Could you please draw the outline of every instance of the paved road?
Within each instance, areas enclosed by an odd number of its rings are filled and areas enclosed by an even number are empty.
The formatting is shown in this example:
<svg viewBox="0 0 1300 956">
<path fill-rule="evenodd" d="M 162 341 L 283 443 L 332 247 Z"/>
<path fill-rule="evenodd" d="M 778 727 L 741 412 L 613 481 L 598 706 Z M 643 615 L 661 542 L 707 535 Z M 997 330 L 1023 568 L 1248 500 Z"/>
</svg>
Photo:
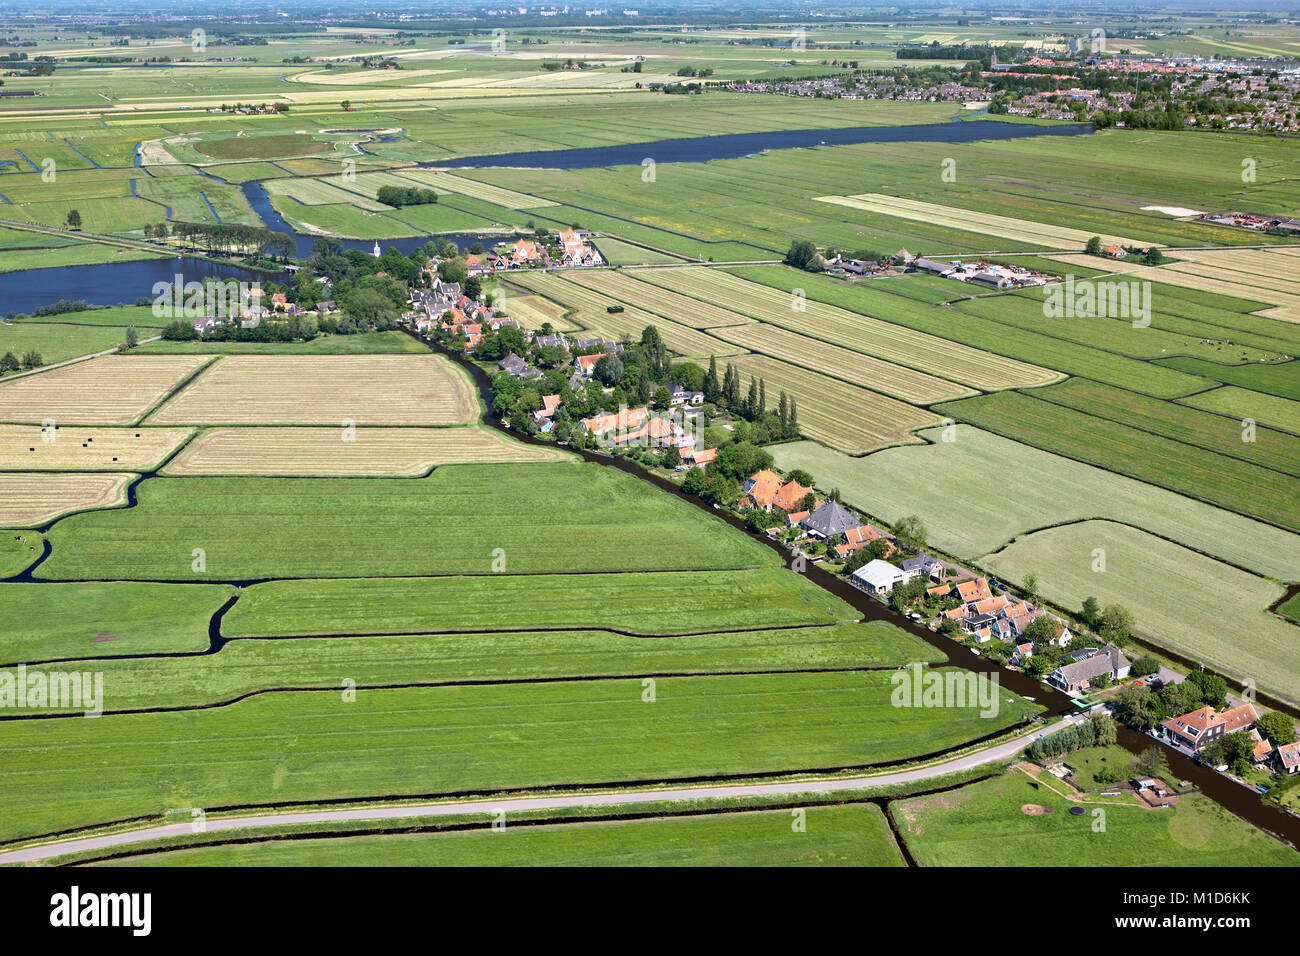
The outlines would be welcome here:
<svg viewBox="0 0 1300 956">
<path fill-rule="evenodd" d="M 481 800 L 464 800 L 412 805 L 275 813 L 207 820 L 206 833 L 229 832 L 261 827 L 363 821 L 395 821 L 413 818 L 520 811 L 554 810 L 573 807 L 625 806 L 663 801 L 710 799 L 735 799 L 766 796 L 783 796 L 857 790 L 930 779 L 966 769 L 1011 759 L 1039 735 L 1066 727 L 1072 719 L 1064 719 L 1009 741 L 944 762 L 920 768 L 853 777 L 822 777 L 800 781 L 627 790 Z M 189 821 L 91 837 L 76 838 L 0 853 L 0 864 L 31 863 L 66 854 L 87 851 L 108 851 L 144 841 L 189 835 L 194 832 Z"/>
</svg>

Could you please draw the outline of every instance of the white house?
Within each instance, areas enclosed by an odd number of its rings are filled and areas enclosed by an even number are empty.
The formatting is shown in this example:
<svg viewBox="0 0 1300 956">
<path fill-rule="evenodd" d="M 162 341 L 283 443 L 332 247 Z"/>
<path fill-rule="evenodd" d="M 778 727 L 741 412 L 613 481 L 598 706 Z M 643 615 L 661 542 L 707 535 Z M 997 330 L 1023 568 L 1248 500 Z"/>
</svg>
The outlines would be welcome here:
<svg viewBox="0 0 1300 956">
<path fill-rule="evenodd" d="M 851 580 L 854 585 L 872 595 L 888 594 L 894 587 L 908 580 L 908 575 L 899 568 L 881 559 L 874 559 L 853 572 Z"/>
</svg>

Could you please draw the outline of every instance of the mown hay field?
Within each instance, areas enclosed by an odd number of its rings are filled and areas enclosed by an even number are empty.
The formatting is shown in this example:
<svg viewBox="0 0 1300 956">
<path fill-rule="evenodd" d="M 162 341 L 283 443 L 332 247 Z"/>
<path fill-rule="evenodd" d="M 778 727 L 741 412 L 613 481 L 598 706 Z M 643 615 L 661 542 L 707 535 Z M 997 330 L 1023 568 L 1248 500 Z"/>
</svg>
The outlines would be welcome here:
<svg viewBox="0 0 1300 956">
<path fill-rule="evenodd" d="M 286 196 L 306 205 L 323 205 L 349 203 L 371 211 L 385 211 L 392 208 L 372 198 L 358 193 L 348 192 L 322 180 L 286 178 L 267 180 L 264 185 L 268 193 L 278 196 Z"/>
<path fill-rule="evenodd" d="M 1060 378 L 1059 373 L 1044 369 L 889 322 L 810 299 L 804 300 L 790 293 L 711 269 L 687 268 L 667 270 L 645 270 L 644 280 L 678 290 L 687 295 L 732 308 L 760 320 L 843 347 L 974 387 L 987 390 L 1042 385 Z M 791 272 L 792 283 L 800 279 Z"/>
<path fill-rule="evenodd" d="M 179 384 L 210 360 L 209 356 L 106 356 L 30 376 L 0 382 L 0 420 L 17 423 L 43 423 L 51 419 L 58 424 L 111 425 L 128 425 L 137 421 Z"/>
<path fill-rule="evenodd" d="M 747 390 L 749 376 L 764 380 L 768 408 L 775 408 L 782 390 L 797 402 L 798 424 L 803 434 L 851 454 L 859 454 L 896 444 L 919 441 L 910 432 L 942 422 L 939 416 L 880 394 L 762 355 L 744 355 L 727 361 L 734 363 L 742 375 L 741 393 Z"/>
<path fill-rule="evenodd" d="M 43 525 L 73 512 L 117 506 L 126 503 L 126 486 L 137 476 L 130 473 L 0 473 L 0 528 L 25 528 Z"/>
<path fill-rule="evenodd" d="M 775 446 L 772 451 L 779 468 L 806 468 L 822 487 L 839 487 L 846 501 L 889 523 L 912 513 L 923 518 L 933 545 L 960 557 L 975 558 L 1000 548 L 1011 539 L 1034 530 L 1071 521 L 1104 518 L 1131 524 L 1261 575 L 1282 580 L 1294 579 L 1300 566 L 1300 535 L 1136 480 L 1065 458 L 962 424 L 952 430 L 934 429 L 920 433 L 933 444 L 890 449 L 862 458 L 852 458 L 809 441 Z M 953 494 L 953 483 L 960 481 L 963 494 Z"/>
<path fill-rule="evenodd" d="M 850 196 L 829 196 L 815 197 L 819 201 L 877 214 L 882 214 L 925 223 L 970 231 L 1015 241 L 1062 249 L 1082 249 L 1092 234 L 1081 230 L 939 204 L 872 193 Z M 1122 236 L 1102 234 L 1103 244 L 1150 245 L 1146 241 Z"/>
<path fill-rule="evenodd" d="M 586 273 L 572 272 L 567 275 L 572 281 L 621 301 L 695 328 L 705 329 L 723 326 L 753 324 L 753 318 L 714 304 L 684 296 L 669 289 L 650 283 L 638 281 L 631 273 L 603 271 Z"/>
<path fill-rule="evenodd" d="M 1297 277 L 1295 256 L 1268 250 L 1206 250 L 1202 251 L 1176 253 L 1174 257 L 1181 261 L 1169 264 L 1166 268 L 1190 274 L 1221 278 L 1227 281 L 1247 283 L 1258 288 L 1300 296 L 1300 281 Z"/>
<path fill-rule="evenodd" d="M 152 415 L 150 424 L 268 425 L 274 424 L 437 425 L 468 424 L 478 417 L 477 399 L 468 376 L 443 357 L 429 354 L 412 355 L 282 356 L 233 355 L 222 357 Z"/>
<path fill-rule="evenodd" d="M 714 330 L 713 334 L 753 351 L 825 374 L 914 404 L 925 405 L 954 398 L 975 395 L 975 391 L 952 382 L 855 352 L 764 323 L 755 323 L 747 326 Z"/>
<path fill-rule="evenodd" d="M 0 425 L 0 470 L 44 471 L 131 470 L 146 471 L 154 469 L 193 433 L 189 428 L 111 428 L 68 426 L 48 428 L 37 425 Z"/>
<path fill-rule="evenodd" d="M 1132 527 L 1107 521 L 1088 521 L 1032 533 L 984 560 L 991 569 L 1013 581 L 1022 581 L 1030 574 L 1037 574 L 1044 597 L 1068 609 L 1078 608 L 1086 596 L 1095 596 L 1103 606 L 1118 602 L 1133 611 L 1139 633 L 1163 646 L 1237 679 L 1252 679 L 1261 689 L 1295 703 L 1300 702 L 1300 628 L 1265 610 L 1283 594 L 1283 587 Z M 1100 548 L 1105 562 L 1102 574 L 1095 569 L 1096 551 Z"/>
<path fill-rule="evenodd" d="M 634 341 L 639 341 L 644 328 L 649 325 L 656 326 L 668 350 L 685 357 L 701 357 L 736 354 L 742 350 L 711 335 L 631 305 L 624 305 L 624 312 L 608 313 L 607 306 L 624 304 L 619 298 L 594 291 L 575 282 L 552 275 L 531 272 L 511 275 L 510 282 L 537 292 L 559 303 L 579 309 L 574 319 L 584 328 L 619 340 L 625 336 Z"/>
<path fill-rule="evenodd" d="M 442 191 L 465 195 L 511 209 L 530 209 L 560 205 L 552 200 L 526 194 L 502 187 L 480 182 L 445 172 L 426 170 L 414 170 L 402 169 L 397 173 L 404 178 Z"/>
<path fill-rule="evenodd" d="M 508 316 L 517 320 L 524 329 L 539 330 L 548 322 L 554 330 L 566 332 L 577 330 L 579 326 L 564 317 L 565 313 L 569 311 L 565 306 L 539 295 L 512 295 L 508 293 L 499 300 Z"/>
<path fill-rule="evenodd" d="M 491 429 L 475 426 L 452 428 L 402 428 L 272 427 L 254 428 L 215 428 L 202 432 L 162 473 L 174 476 L 217 475 L 254 475 L 314 477 L 351 476 L 415 477 L 435 466 L 481 462 L 556 461 L 566 457 L 562 451 L 521 444 Z"/>
</svg>

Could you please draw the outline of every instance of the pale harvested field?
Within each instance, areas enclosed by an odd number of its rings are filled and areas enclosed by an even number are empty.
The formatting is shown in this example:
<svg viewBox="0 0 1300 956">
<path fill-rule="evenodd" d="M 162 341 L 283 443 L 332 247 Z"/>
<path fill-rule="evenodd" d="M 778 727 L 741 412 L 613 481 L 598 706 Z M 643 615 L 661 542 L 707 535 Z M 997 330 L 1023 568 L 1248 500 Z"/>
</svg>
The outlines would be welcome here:
<svg viewBox="0 0 1300 956">
<path fill-rule="evenodd" d="M 556 206 L 557 202 L 529 195 L 505 188 L 475 181 L 449 173 L 430 170 L 402 170 L 400 174 L 403 178 L 446 192 L 462 194 L 513 209 L 525 209 Z"/>
<path fill-rule="evenodd" d="M 344 203 L 351 204 L 372 211 L 385 211 L 392 208 L 377 201 L 372 193 L 367 196 L 363 193 L 345 190 L 325 180 L 297 179 L 269 179 L 265 183 L 268 192 L 273 195 L 287 196 L 305 205 L 328 205 Z"/>
<path fill-rule="evenodd" d="M 893 445 L 921 441 L 911 431 L 943 422 L 939 416 L 896 400 L 763 355 L 744 355 L 728 359 L 741 373 L 741 394 L 747 394 L 750 376 L 765 381 L 767 408 L 775 410 L 782 390 L 796 402 L 799 427 L 802 433 L 827 445 L 854 455 Z"/>
<path fill-rule="evenodd" d="M 952 397 L 975 395 L 976 391 L 949 381 L 852 351 L 765 323 L 757 323 L 742 327 L 717 329 L 713 334 L 748 349 L 916 404 L 926 405 Z"/>
<path fill-rule="evenodd" d="M 872 193 L 850 196 L 831 196 L 815 197 L 819 201 L 878 214 L 886 215 L 1028 243 L 1062 249 L 1082 249 L 1092 235 L 1100 235 L 1104 244 L 1149 245 L 1147 241 L 1127 237 L 1091 232 L 1011 217 L 1007 217 L 951 206 Z"/>
<path fill-rule="evenodd" d="M 566 332 L 575 330 L 581 327 L 562 317 L 567 310 L 564 306 L 538 295 L 507 294 L 500 301 L 507 316 L 519 322 L 522 327 L 535 331 L 541 328 L 544 323 L 550 323 L 554 330 Z"/>
<path fill-rule="evenodd" d="M 114 356 L 100 358 L 5 382 L 0 382 L 0 420 L 19 423 L 41 423 L 51 419 L 58 424 L 127 425 L 134 423 L 179 384 L 210 360 L 208 356 Z"/>
<path fill-rule="evenodd" d="M 1172 254 L 1177 260 L 1194 263 L 1220 270 L 1225 278 L 1237 281 L 1232 274 L 1241 274 L 1245 281 L 1255 282 L 1260 280 L 1269 283 L 1263 287 L 1300 295 L 1300 280 L 1297 276 L 1295 256 L 1284 250 L 1207 250 Z"/>
<path fill-rule="evenodd" d="M 843 347 L 982 390 L 1031 387 L 1062 379 L 1061 373 L 1028 364 L 882 320 L 809 299 L 803 303 L 804 311 L 795 311 L 792 294 L 711 268 L 645 270 L 643 280 L 676 289 L 690 296 L 726 306 L 763 321 Z"/>
<path fill-rule="evenodd" d="M 478 404 L 468 376 L 442 357 L 431 355 L 279 356 L 236 355 L 221 358 L 150 417 L 150 424 L 266 425 L 285 424 L 428 425 L 468 424 L 478 418 Z"/>
<path fill-rule="evenodd" d="M 125 504 L 125 488 L 137 475 L 126 473 L 58 473 L 54 474 L 0 473 L 0 528 L 31 528 L 40 526 L 72 512 Z"/>
<path fill-rule="evenodd" d="M 1276 303 L 1273 308 L 1262 310 L 1254 314 L 1290 322 L 1300 322 L 1300 295 L 1293 295 L 1267 288 L 1260 284 L 1261 280 L 1248 275 L 1220 270 L 1209 271 L 1205 266 L 1175 263 L 1151 268 L 1148 275 L 1152 280 L 1192 289 L 1257 301 Z"/>
<path fill-rule="evenodd" d="M 750 317 L 711 303 L 689 297 L 649 282 L 639 281 L 630 273 L 601 270 L 593 272 L 570 272 L 565 275 L 572 281 L 621 301 L 663 316 L 684 325 L 702 329 L 749 324 L 754 323 Z"/>
<path fill-rule="evenodd" d="M 417 477 L 440 465 L 485 462 L 561 461 L 568 457 L 562 451 L 521 444 L 485 427 L 471 426 L 458 428 L 358 428 L 347 442 L 343 428 L 331 427 L 217 428 L 203 432 L 162 473 L 177 476 L 219 475 L 314 476 L 374 476 Z"/>
<path fill-rule="evenodd" d="M 193 432 L 187 428 L 104 428 L 67 425 L 49 430 L 54 440 L 46 441 L 45 429 L 38 425 L 0 425 L 0 470 L 24 470 L 73 471 L 107 469 L 119 471 L 123 468 L 144 471 L 152 470 Z"/>
<path fill-rule="evenodd" d="M 1103 521 L 1089 521 L 1027 535 L 984 561 L 993 570 L 1015 582 L 1037 573 L 1044 596 L 1068 608 L 1078 607 L 1086 596 L 1095 596 L 1103 606 L 1119 602 L 1132 610 L 1139 630 L 1155 642 L 1238 679 L 1251 678 L 1262 688 L 1293 702 L 1300 701 L 1300 628 L 1265 610 L 1283 591 L 1281 586 L 1126 525 Z M 1097 574 L 1092 565 L 1097 548 L 1105 550 L 1106 572 Z"/>
<path fill-rule="evenodd" d="M 736 354 L 742 350 L 713 336 L 628 304 L 621 313 L 607 313 L 607 305 L 623 303 L 618 298 L 594 291 L 567 279 L 538 272 L 520 272 L 509 277 L 510 282 L 538 292 L 552 300 L 578 309 L 575 320 L 584 328 L 616 340 L 626 337 L 638 342 L 645 327 L 652 324 L 658 329 L 667 348 L 678 355 L 689 357 Z"/>
<path fill-rule="evenodd" d="M 454 71 L 441 69 L 390 70 L 386 69 L 372 69 L 359 71 L 343 72 L 332 70 L 317 70 L 296 74 L 288 78 L 290 82 L 331 85 L 367 84 L 445 74 Z"/>
</svg>

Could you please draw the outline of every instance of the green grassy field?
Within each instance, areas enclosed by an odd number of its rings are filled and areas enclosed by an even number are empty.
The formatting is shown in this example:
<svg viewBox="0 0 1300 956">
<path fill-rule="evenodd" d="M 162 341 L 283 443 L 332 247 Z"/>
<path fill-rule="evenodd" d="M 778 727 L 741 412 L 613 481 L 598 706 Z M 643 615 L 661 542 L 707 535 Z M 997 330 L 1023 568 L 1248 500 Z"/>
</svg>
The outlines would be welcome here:
<svg viewBox="0 0 1300 956">
<path fill-rule="evenodd" d="M 68 325 L 49 323 L 18 322 L 13 324 L 0 323 L 0 355 L 10 352 L 20 359 L 28 350 L 38 352 L 46 365 L 110 349 L 125 342 L 125 327 Z M 138 332 L 142 338 L 156 333 L 153 329 L 139 328 Z"/>
<path fill-rule="evenodd" d="M 1157 434 L 1155 429 L 1172 429 L 1177 405 L 1143 417 L 1140 404 L 1131 405 L 1131 419 L 1148 430 L 1111 420 L 1103 403 L 1094 399 L 1083 402 L 1095 415 L 1019 393 L 1006 392 L 946 403 L 935 408 L 956 419 L 1056 454 L 1084 462 L 1286 527 L 1300 531 L 1300 478 Z M 1210 440 L 1227 449 L 1232 438 L 1241 447 L 1241 429 L 1232 423 L 1210 417 L 1196 436 L 1202 445 Z M 1279 462 L 1294 471 L 1298 464 L 1289 451 Z M 1275 445 L 1285 440 L 1276 435 Z"/>
<path fill-rule="evenodd" d="M 1154 810 L 1136 806 L 1104 805 L 1104 832 L 1094 832 L 1091 805 L 1081 817 L 1069 814 L 1071 803 L 1016 771 L 951 792 L 891 803 L 891 811 L 913 858 L 923 866 L 1189 866 L 1300 866 L 1297 852 L 1257 830 L 1200 794 L 1182 797 L 1176 809 Z M 1026 803 L 1050 808 L 1050 813 L 1030 817 L 1020 810 Z"/>
<path fill-rule="evenodd" d="M 263 636 L 388 633 L 578 627 L 610 627 L 641 634 L 687 633 L 749 627 L 823 624 L 857 619 L 856 609 L 787 569 L 776 567 L 749 571 L 612 573 L 584 575 L 579 581 L 564 575 L 527 574 L 413 579 L 400 578 L 270 582 L 247 589 L 222 624 L 226 636 Z"/>
<path fill-rule="evenodd" d="M 1209 387 L 1213 382 L 1217 382 L 1296 401 L 1300 401 L 1300 360 L 1278 364 L 1220 365 L 1192 358 L 1181 357 L 1161 360 L 1159 365 L 1201 377 L 1200 391 Z"/>
<path fill-rule="evenodd" d="M 1087 791 L 1095 790 L 1107 786 L 1096 779 L 1103 769 L 1120 772 L 1120 781 L 1131 779 L 1136 770 L 1136 759 L 1133 754 L 1117 745 L 1088 747 L 1065 755 L 1061 758 L 1073 771 L 1072 782 L 1079 790 Z"/>
<path fill-rule="evenodd" d="M 954 426 L 950 440 L 944 440 L 944 428 L 919 433 L 932 444 L 891 449 L 855 459 L 810 442 L 783 444 L 772 449 L 779 468 L 806 468 L 823 488 L 838 487 L 847 501 L 886 521 L 917 513 L 925 522 L 931 543 L 950 553 L 972 559 L 997 549 L 1016 536 L 1047 526 L 1093 518 L 1106 518 L 1129 523 L 1264 576 L 1286 581 L 1300 564 L 1300 536 L 1166 490 L 1052 454 L 967 426 Z"/>
<path fill-rule="evenodd" d="M 238 639 L 227 642 L 217 654 L 168 658 L 123 658 L 67 667 L 103 672 L 107 711 L 164 707 L 182 709 L 232 702 L 243 695 L 284 688 L 341 688 L 344 674 L 361 688 L 426 684 L 640 676 L 671 674 L 709 674 L 834 669 L 883 669 L 942 657 L 934 648 L 891 624 L 875 622 L 663 637 L 635 637 L 599 630 L 522 631 L 385 637 L 309 638 L 290 640 Z"/>
<path fill-rule="evenodd" d="M 1007 580 L 1023 582 L 1030 573 L 1037 574 L 1043 597 L 1068 609 L 1077 609 L 1087 595 L 1096 597 L 1103 606 L 1118 602 L 1133 611 L 1139 632 L 1155 643 L 1237 679 L 1252 679 L 1262 689 L 1293 702 L 1300 701 L 1300 629 L 1265 610 L 1284 593 L 1278 585 L 1133 528 L 1108 522 L 1090 521 L 1032 533 L 984 560 L 987 565 Z M 1099 551 L 1104 561 L 1104 572 L 1094 570 Z"/>
<path fill-rule="evenodd" d="M 1296 595 L 1279 606 L 1277 612 L 1300 625 L 1300 595 Z"/>
<path fill-rule="evenodd" d="M 118 582 L 36 584 L 10 583 L 0 586 L 0 596 L 7 610 L 0 627 L 0 660 L 9 662 L 86 657 L 136 655 L 162 652 L 202 650 L 208 646 L 208 620 L 234 592 L 231 588 L 208 585 L 174 585 Z"/>
<path fill-rule="evenodd" d="M 42 555 L 41 542 L 44 538 L 40 533 L 31 531 L 5 531 L 0 536 L 0 578 L 13 576 L 20 573 Z"/>
<path fill-rule="evenodd" d="M 1237 419 L 1229 424 L 1239 427 L 1248 419 L 1262 426 L 1269 426 L 1300 435 L 1300 402 L 1265 394 L 1234 386 L 1225 386 L 1181 399 L 1179 403 Z"/>
<path fill-rule="evenodd" d="M 806 808 L 806 832 L 794 832 L 790 810 L 753 811 L 642 820 L 507 826 L 503 832 L 493 830 L 278 841 L 248 845 L 191 849 L 145 855 L 114 863 L 135 866 L 641 866 L 900 866 L 904 864 L 882 813 L 873 803 Z"/>
<path fill-rule="evenodd" d="M 1131 392 L 1078 379 L 1072 379 L 1067 382 L 1031 392 L 1032 397 L 1064 406 L 1120 425 L 1122 433 L 1130 434 L 1133 429 L 1210 451 L 1294 476 L 1300 475 L 1300 437 L 1269 429 L 1261 419 L 1252 435 L 1245 432 L 1241 421 L 1186 406 L 1197 404 L 1195 395 L 1178 403 L 1164 402 Z M 1284 407 L 1288 401 L 1255 394 L 1258 398 Z M 1235 466 L 1233 462 L 1217 461 L 1216 466 L 1230 472 Z M 1300 403 L 1291 422 L 1300 429 Z M 1266 414 L 1274 410 L 1271 404 L 1265 407 Z M 1275 417 L 1283 418 L 1280 406 Z"/>
<path fill-rule="evenodd" d="M 997 717 L 980 718 L 978 708 L 900 708 L 893 706 L 888 672 L 658 679 L 653 702 L 643 701 L 643 681 L 630 679 L 481 687 L 358 691 L 354 702 L 332 692 L 276 694 L 209 711 L 0 723 L 0 838 L 12 839 L 65 828 L 187 807 L 215 808 L 239 804 L 542 786 L 574 781 L 632 781 L 888 762 L 923 750 L 939 750 L 1017 723 L 1037 707 L 1001 692 Z M 105 764 L 144 772 L 99 773 Z"/>
<path fill-rule="evenodd" d="M 368 332 L 351 335 L 336 335 L 322 334 L 307 342 L 272 343 L 268 342 L 233 342 L 173 341 L 159 340 L 139 347 L 138 354 L 317 354 L 326 355 L 400 353 L 425 353 L 428 347 L 400 331 Z"/>
<path fill-rule="evenodd" d="M 724 533 L 721 521 L 701 518 L 695 507 L 668 496 L 647 495 L 639 480 L 596 464 L 446 465 L 424 479 L 151 478 L 139 484 L 136 508 L 74 516 L 50 530 L 55 552 L 41 568 L 42 577 L 53 579 L 97 578 L 110 566 L 120 576 L 146 580 L 247 580 L 257 578 L 493 574 L 494 561 L 503 558 L 505 571 L 534 573 L 602 570 L 709 569 L 741 568 L 776 564 L 776 554 L 742 536 Z M 206 571 L 194 571 L 195 549 L 203 549 Z M 538 521 L 549 511 L 564 520 Z"/>
</svg>

